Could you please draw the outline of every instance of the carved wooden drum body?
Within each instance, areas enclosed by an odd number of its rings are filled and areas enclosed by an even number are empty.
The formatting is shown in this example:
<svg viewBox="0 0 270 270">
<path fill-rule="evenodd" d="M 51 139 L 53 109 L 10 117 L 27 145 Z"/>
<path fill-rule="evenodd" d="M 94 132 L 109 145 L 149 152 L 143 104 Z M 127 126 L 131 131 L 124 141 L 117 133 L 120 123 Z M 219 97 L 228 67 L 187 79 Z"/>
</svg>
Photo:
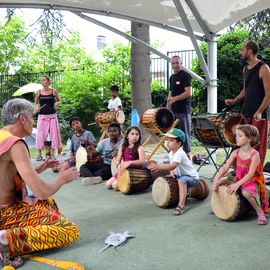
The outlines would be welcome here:
<svg viewBox="0 0 270 270">
<path fill-rule="evenodd" d="M 222 114 L 211 114 L 204 116 L 213 123 L 213 128 L 205 128 L 202 126 L 195 126 L 194 131 L 197 139 L 207 145 L 219 146 L 224 147 L 236 146 L 236 141 L 235 136 L 236 126 L 240 124 L 245 124 L 245 119 L 241 114 L 235 113 L 226 113 Z M 196 123 L 196 116 L 194 120 L 193 118 L 193 123 Z"/>
<path fill-rule="evenodd" d="M 124 194 L 131 194 L 140 192 L 146 190 L 152 183 L 152 177 L 150 171 L 146 169 L 139 169 L 127 168 L 120 176 L 119 174 L 117 179 L 119 190 Z"/>
<path fill-rule="evenodd" d="M 209 195 L 209 189 L 207 181 L 204 179 L 200 179 L 197 185 L 190 187 L 188 187 L 188 195 L 193 198 L 200 200 L 202 200 L 206 199 Z"/>
<path fill-rule="evenodd" d="M 99 112 L 97 112 L 95 116 L 95 119 L 96 123 L 105 124 L 117 123 L 122 124 L 125 122 L 125 115 L 123 111 L 119 110 L 119 111 Z"/>
<path fill-rule="evenodd" d="M 160 129 L 161 131 L 166 132 L 170 129 L 173 124 L 174 120 L 174 116 L 172 112 L 172 111 L 167 108 L 163 107 L 159 108 L 151 109 L 149 109 L 144 112 L 141 117 L 141 123 L 145 128 L 152 129 L 156 129 L 156 127 Z"/>
</svg>

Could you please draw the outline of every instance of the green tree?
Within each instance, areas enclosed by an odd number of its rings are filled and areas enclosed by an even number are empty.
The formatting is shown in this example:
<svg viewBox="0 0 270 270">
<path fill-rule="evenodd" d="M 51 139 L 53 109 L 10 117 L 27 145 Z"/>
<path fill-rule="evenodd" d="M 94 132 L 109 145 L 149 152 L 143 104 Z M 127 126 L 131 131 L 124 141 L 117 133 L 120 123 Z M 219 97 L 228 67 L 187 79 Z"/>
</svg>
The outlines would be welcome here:
<svg viewBox="0 0 270 270">
<path fill-rule="evenodd" d="M 241 48 L 243 44 L 247 39 L 248 35 L 247 31 L 243 30 L 238 30 L 231 32 L 227 33 L 219 37 L 217 41 L 218 60 L 217 66 L 218 74 L 218 112 L 225 108 L 224 99 L 234 97 L 239 94 L 239 93 L 242 88 L 243 79 L 242 74 L 244 63 L 239 54 Z M 192 113 L 195 115 L 202 114 L 207 112 L 207 88 L 198 82 L 193 79 L 193 89 L 192 106 L 193 108 Z M 204 76 L 202 71 L 200 67 L 199 61 L 197 58 L 192 64 L 192 70 L 200 75 L 200 76 Z M 206 59 L 207 51 L 207 44 L 202 42 L 201 48 Z M 234 110 L 239 110 L 239 108 L 235 106 Z"/>
<path fill-rule="evenodd" d="M 0 73 L 1 75 L 5 74 L 9 74 L 12 70 L 12 68 L 16 68 L 21 62 L 21 60 L 24 56 L 27 45 L 27 39 L 25 40 L 27 34 L 24 22 L 19 18 L 15 16 L 10 17 L 12 18 L 6 18 L 0 22 Z"/>
<path fill-rule="evenodd" d="M 235 30 L 240 28 L 245 29 L 248 31 L 248 39 L 253 40 L 258 42 L 260 49 L 260 50 L 264 50 L 268 48 L 269 47 L 270 39 L 270 31 L 269 27 L 270 21 L 270 9 L 267 9 L 260 12 L 254 14 L 246 18 L 241 20 L 231 27 L 231 29 Z"/>
</svg>

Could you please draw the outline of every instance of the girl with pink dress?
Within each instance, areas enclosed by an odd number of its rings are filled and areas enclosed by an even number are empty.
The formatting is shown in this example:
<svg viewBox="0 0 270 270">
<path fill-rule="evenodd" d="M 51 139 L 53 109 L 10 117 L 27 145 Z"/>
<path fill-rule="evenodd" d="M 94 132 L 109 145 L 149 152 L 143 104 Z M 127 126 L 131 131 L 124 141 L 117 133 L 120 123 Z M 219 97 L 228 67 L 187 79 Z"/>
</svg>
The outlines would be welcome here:
<svg viewBox="0 0 270 270">
<path fill-rule="evenodd" d="M 132 126 L 127 129 L 123 143 L 120 147 L 118 153 L 116 160 L 116 165 L 118 168 L 118 172 L 106 182 L 106 186 L 109 190 L 110 189 L 118 190 L 117 178 L 118 174 L 120 174 L 126 169 L 130 167 L 133 168 L 143 168 L 143 167 L 145 163 L 145 155 L 144 148 L 141 144 L 141 133 L 139 128 L 135 126 Z M 124 161 L 121 163 L 122 159 Z"/>
<path fill-rule="evenodd" d="M 236 192 L 240 188 L 243 195 L 246 198 L 257 213 L 257 221 L 259 225 L 264 225 L 268 224 L 267 216 L 268 212 L 268 196 L 265 184 L 262 167 L 260 163 L 260 157 L 258 152 L 253 147 L 259 142 L 259 133 L 257 128 L 252 125 L 239 125 L 236 130 L 236 143 L 240 148 L 233 151 L 225 165 L 221 167 L 218 173 L 216 174 L 212 188 L 212 192 L 216 192 L 218 186 L 227 183 L 227 179 L 222 178 L 230 168 L 232 164 L 236 162 L 236 182 L 228 184 L 228 192 L 231 194 Z"/>
</svg>

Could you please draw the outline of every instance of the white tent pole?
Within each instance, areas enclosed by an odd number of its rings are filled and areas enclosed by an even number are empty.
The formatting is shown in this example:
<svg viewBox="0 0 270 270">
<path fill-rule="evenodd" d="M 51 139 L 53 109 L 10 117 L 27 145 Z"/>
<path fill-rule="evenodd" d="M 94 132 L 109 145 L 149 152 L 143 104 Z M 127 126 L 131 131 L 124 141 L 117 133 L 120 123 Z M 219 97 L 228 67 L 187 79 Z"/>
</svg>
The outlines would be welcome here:
<svg viewBox="0 0 270 270">
<path fill-rule="evenodd" d="M 211 80 L 211 76 L 205 60 L 203 55 L 199 47 L 196 39 L 194 35 L 193 30 L 185 12 L 185 11 L 180 1 L 181 0 L 173 0 L 175 6 L 181 18 L 183 23 L 189 34 L 191 40 L 196 52 L 198 57 L 200 60 L 201 67 L 205 75 L 207 83 L 209 84 Z"/>
<path fill-rule="evenodd" d="M 208 91 L 207 100 L 207 107 L 208 113 L 217 113 L 217 39 L 215 34 L 212 34 L 209 41 L 208 42 L 208 67 L 212 78 L 210 82 L 207 87 Z"/>
</svg>

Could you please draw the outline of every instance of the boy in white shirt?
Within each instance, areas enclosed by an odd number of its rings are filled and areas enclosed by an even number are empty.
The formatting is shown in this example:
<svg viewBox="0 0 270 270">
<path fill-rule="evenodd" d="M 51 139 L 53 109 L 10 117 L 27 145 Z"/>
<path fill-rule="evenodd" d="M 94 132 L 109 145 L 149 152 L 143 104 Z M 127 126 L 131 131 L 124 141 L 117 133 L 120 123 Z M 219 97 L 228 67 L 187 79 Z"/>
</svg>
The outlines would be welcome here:
<svg viewBox="0 0 270 270">
<path fill-rule="evenodd" d="M 110 88 L 112 99 L 109 100 L 108 107 L 106 107 L 110 110 L 108 111 L 115 111 L 122 110 L 122 103 L 119 97 L 118 98 L 118 93 L 119 89 L 118 85 L 112 85 Z"/>
<path fill-rule="evenodd" d="M 167 138 L 167 148 L 172 151 L 169 154 L 170 164 L 162 165 L 155 164 L 151 163 L 148 168 L 153 171 L 159 170 L 164 171 L 170 171 L 170 176 L 175 178 L 178 180 L 179 194 L 179 201 L 177 207 L 173 210 L 172 215 L 182 215 L 185 210 L 185 204 L 187 193 L 187 187 L 194 186 L 199 182 L 199 177 L 198 173 L 193 166 L 191 161 L 183 150 L 182 147 L 186 137 L 183 131 L 176 128 L 165 134 Z"/>
</svg>

